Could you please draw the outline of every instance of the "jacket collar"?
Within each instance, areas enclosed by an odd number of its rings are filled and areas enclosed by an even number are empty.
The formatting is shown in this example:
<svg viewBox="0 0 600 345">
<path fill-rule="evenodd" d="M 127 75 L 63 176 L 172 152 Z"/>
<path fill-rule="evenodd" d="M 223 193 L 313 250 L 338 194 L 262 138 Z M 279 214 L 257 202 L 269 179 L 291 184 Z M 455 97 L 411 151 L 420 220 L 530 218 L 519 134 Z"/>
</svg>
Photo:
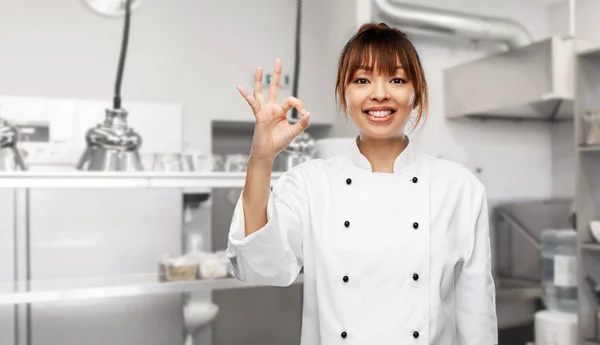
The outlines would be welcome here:
<svg viewBox="0 0 600 345">
<path fill-rule="evenodd" d="M 394 175 L 400 174 L 415 162 L 417 157 L 416 150 L 413 143 L 407 136 L 406 138 L 407 146 L 397 157 L 394 162 Z M 372 167 L 368 159 L 361 153 L 358 145 L 360 140 L 360 134 L 355 138 L 355 143 L 350 146 L 348 154 L 351 162 L 358 168 L 372 172 Z"/>
</svg>

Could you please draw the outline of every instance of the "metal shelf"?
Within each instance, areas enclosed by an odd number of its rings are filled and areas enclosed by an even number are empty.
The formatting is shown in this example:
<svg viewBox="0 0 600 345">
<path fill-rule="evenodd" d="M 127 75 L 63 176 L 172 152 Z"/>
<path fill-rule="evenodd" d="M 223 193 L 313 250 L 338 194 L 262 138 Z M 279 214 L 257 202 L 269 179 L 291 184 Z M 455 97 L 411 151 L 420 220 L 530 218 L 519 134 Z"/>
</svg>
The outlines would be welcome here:
<svg viewBox="0 0 600 345">
<path fill-rule="evenodd" d="M 575 78 L 576 85 L 575 96 L 575 116 L 574 130 L 577 171 L 575 175 L 577 184 L 575 199 L 578 243 L 577 260 L 577 281 L 580 288 L 578 308 L 578 344 L 600 344 L 587 339 L 590 335 L 595 334 L 597 329 L 596 300 L 586 281 L 586 277 L 591 277 L 596 280 L 600 279 L 600 265 L 598 265 L 600 258 L 595 252 L 600 252 L 600 244 L 595 242 L 589 228 L 589 222 L 597 219 L 597 213 L 600 208 L 600 184 L 596 183 L 600 178 L 600 159 L 590 159 L 589 155 L 600 153 L 600 145 L 582 145 L 588 134 L 589 126 L 582 115 L 590 109 L 598 109 L 600 105 L 597 95 L 600 88 L 600 45 L 579 42 L 577 49 L 577 58 Z"/>
<path fill-rule="evenodd" d="M 29 291 L 14 292 L 15 282 L 0 283 L 0 305 L 8 305 L 45 302 L 52 302 L 104 298 L 181 293 L 202 290 L 218 290 L 257 287 L 261 285 L 242 282 L 235 278 L 208 279 L 174 282 L 160 282 L 157 274 L 139 274 L 99 278 L 46 281 L 30 281 Z M 301 274 L 294 284 L 303 283 L 303 275 Z"/>
<path fill-rule="evenodd" d="M 584 152 L 600 152 L 600 145 L 588 146 L 584 145 L 580 145 L 579 147 L 578 145 L 578 150 L 583 153 Z"/>
<path fill-rule="evenodd" d="M 586 250 L 595 251 L 600 251 L 600 243 L 594 242 L 587 242 L 581 244 L 581 248 Z"/>
<path fill-rule="evenodd" d="M 176 172 L 93 172 L 70 171 L 66 172 L 0 172 L 0 188 L 239 188 L 244 187 L 246 172 L 234 173 L 224 172 L 202 173 Z M 277 180 L 282 174 L 273 172 L 271 183 Z"/>
</svg>

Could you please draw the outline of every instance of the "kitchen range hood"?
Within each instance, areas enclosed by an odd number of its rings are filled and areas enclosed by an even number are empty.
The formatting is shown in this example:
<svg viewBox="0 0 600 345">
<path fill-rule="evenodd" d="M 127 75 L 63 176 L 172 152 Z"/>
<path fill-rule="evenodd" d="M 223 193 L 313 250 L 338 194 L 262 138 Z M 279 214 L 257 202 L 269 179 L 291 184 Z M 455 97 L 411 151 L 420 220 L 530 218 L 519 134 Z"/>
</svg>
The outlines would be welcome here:
<svg viewBox="0 0 600 345">
<path fill-rule="evenodd" d="M 573 81 L 574 43 L 571 38 L 553 37 L 453 67 L 444 71 L 444 100 L 445 116 L 450 119 L 467 118 L 487 118 L 550 121 L 569 121 L 573 119 L 574 103 L 574 85 Z"/>
<path fill-rule="evenodd" d="M 488 43 L 504 47 L 503 51 L 444 70 L 444 106 L 445 116 L 450 119 L 470 118 L 526 119 L 546 121 L 569 120 L 573 119 L 573 81 L 574 43 L 572 38 L 552 37 L 538 41 L 533 41 L 532 36 L 522 24 L 508 18 L 484 16 L 435 7 L 428 7 L 398 0 L 358 0 L 357 18 L 360 23 L 367 19 L 373 22 L 385 21 L 411 35 L 434 37 L 449 41 L 462 40 Z"/>
</svg>

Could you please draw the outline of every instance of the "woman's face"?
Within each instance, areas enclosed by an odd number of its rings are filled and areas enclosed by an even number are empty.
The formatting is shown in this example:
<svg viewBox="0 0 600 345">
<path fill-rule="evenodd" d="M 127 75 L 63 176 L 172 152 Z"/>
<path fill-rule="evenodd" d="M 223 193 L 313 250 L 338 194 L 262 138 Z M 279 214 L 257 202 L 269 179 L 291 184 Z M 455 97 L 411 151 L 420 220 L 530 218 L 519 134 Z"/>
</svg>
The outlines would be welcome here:
<svg viewBox="0 0 600 345">
<path fill-rule="evenodd" d="M 365 69 L 359 69 L 351 79 L 346 89 L 345 97 L 348 111 L 353 121 L 359 129 L 362 137 L 382 139 L 400 137 L 404 137 L 404 129 L 413 109 L 415 97 L 415 89 L 400 65 L 392 75 L 384 75 L 375 72 L 377 68 L 372 71 Z"/>
</svg>

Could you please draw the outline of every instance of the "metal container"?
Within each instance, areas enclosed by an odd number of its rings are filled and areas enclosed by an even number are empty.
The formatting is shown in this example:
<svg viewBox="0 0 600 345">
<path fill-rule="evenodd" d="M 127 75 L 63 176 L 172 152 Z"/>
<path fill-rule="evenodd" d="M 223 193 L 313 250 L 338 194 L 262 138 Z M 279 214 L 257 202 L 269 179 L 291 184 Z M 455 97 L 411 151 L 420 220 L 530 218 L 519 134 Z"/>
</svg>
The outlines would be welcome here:
<svg viewBox="0 0 600 345">
<path fill-rule="evenodd" d="M 0 118 L 0 171 L 16 171 L 20 170 L 22 171 L 27 170 L 25 163 L 17 144 L 19 139 L 19 131 L 16 126 L 11 125 L 4 119 Z"/>
<path fill-rule="evenodd" d="M 104 122 L 89 130 L 86 135 L 87 147 L 77 165 L 77 169 L 91 171 L 142 171 L 144 170 L 139 151 L 142 141 L 141 136 L 128 126 L 126 121 L 127 115 L 127 111 L 120 109 L 107 109 Z"/>
</svg>

